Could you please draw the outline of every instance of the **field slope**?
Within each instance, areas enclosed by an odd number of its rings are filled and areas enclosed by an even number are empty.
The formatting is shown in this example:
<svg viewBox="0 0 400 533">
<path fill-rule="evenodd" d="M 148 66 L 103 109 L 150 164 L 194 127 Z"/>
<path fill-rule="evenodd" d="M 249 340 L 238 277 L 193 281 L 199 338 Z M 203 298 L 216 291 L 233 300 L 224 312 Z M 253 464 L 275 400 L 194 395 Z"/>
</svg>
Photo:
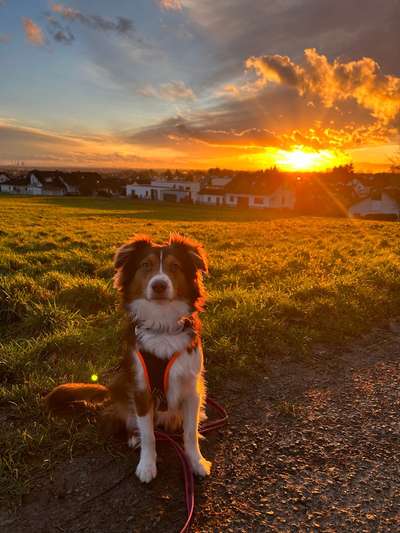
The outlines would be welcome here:
<svg viewBox="0 0 400 533">
<path fill-rule="evenodd" d="M 87 420 L 68 423 L 48 418 L 40 408 L 42 393 L 57 384 L 68 381 L 89 381 L 92 374 L 102 375 L 118 361 L 121 318 L 116 294 L 112 286 L 112 259 L 115 248 L 135 232 L 147 233 L 158 239 L 165 239 L 171 231 L 179 231 L 203 242 L 210 256 L 210 274 L 205 283 L 210 295 L 204 318 L 204 339 L 210 389 L 229 374 L 230 378 L 249 373 L 262 374 L 271 361 L 287 357 L 305 364 L 313 346 L 341 343 L 400 313 L 400 225 L 395 223 L 281 216 L 260 212 L 137 203 L 126 200 L 67 198 L 17 198 L 0 196 L 0 420 L 3 428 L 0 435 L 2 489 L 4 498 L 15 501 L 29 489 L 33 473 L 52 468 L 53 464 L 98 448 L 113 450 L 113 444 L 98 438 L 93 421 Z"/>
</svg>

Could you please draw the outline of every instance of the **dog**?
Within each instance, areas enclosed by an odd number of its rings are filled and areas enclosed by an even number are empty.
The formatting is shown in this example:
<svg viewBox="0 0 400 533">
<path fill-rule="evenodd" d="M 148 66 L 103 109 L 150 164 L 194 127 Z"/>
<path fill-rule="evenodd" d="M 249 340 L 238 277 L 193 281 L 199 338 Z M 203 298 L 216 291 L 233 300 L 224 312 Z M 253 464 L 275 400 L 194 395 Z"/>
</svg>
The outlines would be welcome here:
<svg viewBox="0 0 400 533">
<path fill-rule="evenodd" d="M 199 422 L 206 417 L 204 409 L 206 393 L 199 313 L 203 310 L 206 295 L 202 278 L 208 271 L 207 256 L 201 244 L 178 234 L 171 234 L 168 241 L 158 244 L 146 235 L 135 236 L 118 249 L 114 258 L 115 273 L 114 286 L 120 293 L 128 321 L 126 349 L 118 372 L 109 387 L 95 384 L 66 384 L 55 388 L 45 399 L 48 407 L 55 411 L 77 402 L 105 402 L 103 420 L 124 424 L 128 435 L 128 445 L 135 448 L 138 443 L 136 435 L 139 434 L 140 458 L 135 473 L 141 482 L 148 483 L 157 476 L 155 436 L 154 429 L 157 424 L 172 432 L 182 427 L 185 452 L 195 475 L 206 476 L 210 474 L 211 462 L 204 458 L 199 448 Z"/>
</svg>

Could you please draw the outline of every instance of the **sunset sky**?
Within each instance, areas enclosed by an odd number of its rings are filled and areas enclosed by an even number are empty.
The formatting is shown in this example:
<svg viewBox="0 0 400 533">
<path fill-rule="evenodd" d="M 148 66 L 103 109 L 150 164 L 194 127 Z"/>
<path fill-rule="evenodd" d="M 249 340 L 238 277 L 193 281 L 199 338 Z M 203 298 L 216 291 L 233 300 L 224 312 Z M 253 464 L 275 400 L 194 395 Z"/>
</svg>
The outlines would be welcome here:
<svg viewBox="0 0 400 533">
<path fill-rule="evenodd" d="M 390 158 L 399 143 L 400 121 L 400 0 L 259 0 L 81 0 L 58 2 L 43 0 L 0 0 L 0 165 L 22 161 L 27 166 L 67 166 L 181 168 L 264 168 L 275 165 L 288 170 L 321 169 L 353 160 L 357 170 L 376 171 L 390 168 Z"/>
</svg>

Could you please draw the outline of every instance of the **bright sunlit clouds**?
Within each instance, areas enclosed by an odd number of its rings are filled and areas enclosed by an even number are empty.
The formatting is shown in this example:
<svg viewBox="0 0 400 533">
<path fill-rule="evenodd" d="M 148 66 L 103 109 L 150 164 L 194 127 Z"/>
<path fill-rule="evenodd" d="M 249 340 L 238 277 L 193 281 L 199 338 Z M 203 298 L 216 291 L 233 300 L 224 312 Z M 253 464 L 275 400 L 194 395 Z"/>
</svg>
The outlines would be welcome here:
<svg viewBox="0 0 400 533">
<path fill-rule="evenodd" d="M 0 165 L 8 164 L 109 167 L 257 169 L 275 166 L 292 172 L 323 170 L 353 161 L 357 171 L 389 170 L 391 156 L 397 152 L 400 136 L 400 65 L 398 59 L 399 0 L 385 0 L 385 10 L 378 2 L 368 1 L 368 9 L 360 10 L 355 2 L 336 0 L 333 12 L 319 0 L 299 0 L 287 2 L 255 2 L 251 0 L 154 0 L 81 2 L 77 0 L 18 2 L 0 0 L 0 54 L 4 75 L 0 87 Z"/>
</svg>

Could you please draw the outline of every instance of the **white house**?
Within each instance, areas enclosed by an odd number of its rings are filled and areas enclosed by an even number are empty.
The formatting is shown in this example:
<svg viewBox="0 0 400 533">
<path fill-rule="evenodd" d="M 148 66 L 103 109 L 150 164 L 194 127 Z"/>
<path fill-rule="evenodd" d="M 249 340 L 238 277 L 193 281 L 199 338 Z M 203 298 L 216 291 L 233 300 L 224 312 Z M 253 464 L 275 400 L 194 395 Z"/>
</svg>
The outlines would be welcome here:
<svg viewBox="0 0 400 533">
<path fill-rule="evenodd" d="M 228 191 L 225 194 L 225 204 L 229 206 L 236 207 L 264 208 L 283 209 L 293 209 L 295 205 L 295 192 L 284 184 L 280 184 L 275 188 L 271 186 L 271 192 L 267 192 L 261 188 L 259 194 L 253 192 L 256 187 L 249 186 L 249 192 L 241 192 L 229 191 L 229 186 L 227 187 Z"/>
<path fill-rule="evenodd" d="M 191 201 L 195 202 L 197 199 L 197 195 L 200 189 L 200 185 L 198 182 L 180 181 L 152 180 L 150 184 L 139 184 L 137 183 L 126 185 L 126 195 L 136 197 L 140 199 L 160 201 L 180 202 L 185 201 Z"/>
<path fill-rule="evenodd" d="M 348 213 L 350 217 L 372 217 L 378 215 L 386 215 L 398 218 L 400 217 L 400 203 L 393 195 L 388 192 L 382 191 L 374 191 L 369 194 L 367 198 L 362 199 L 351 205 L 348 209 Z"/>
<path fill-rule="evenodd" d="M 201 187 L 199 182 L 180 180 L 182 181 L 170 180 L 172 181 L 162 180 L 152 180 L 151 185 L 162 188 L 161 200 L 172 201 L 183 201 L 183 200 L 196 202 L 198 193 Z"/>
<path fill-rule="evenodd" d="M 206 187 L 198 191 L 197 198 L 197 203 L 201 204 L 214 205 L 220 205 L 224 204 L 225 193 L 224 190 L 219 188 Z"/>
<path fill-rule="evenodd" d="M 158 193 L 158 189 L 153 188 L 151 185 L 146 185 L 135 183 L 126 185 L 125 190 L 126 188 L 126 196 L 136 197 L 136 198 L 140 199 L 155 200 L 159 200 Z"/>
<path fill-rule="evenodd" d="M 5 182 L 0 182 L 0 192 L 7 193 L 13 193 L 14 191 L 14 187 L 11 181 L 3 181 Z"/>
</svg>

